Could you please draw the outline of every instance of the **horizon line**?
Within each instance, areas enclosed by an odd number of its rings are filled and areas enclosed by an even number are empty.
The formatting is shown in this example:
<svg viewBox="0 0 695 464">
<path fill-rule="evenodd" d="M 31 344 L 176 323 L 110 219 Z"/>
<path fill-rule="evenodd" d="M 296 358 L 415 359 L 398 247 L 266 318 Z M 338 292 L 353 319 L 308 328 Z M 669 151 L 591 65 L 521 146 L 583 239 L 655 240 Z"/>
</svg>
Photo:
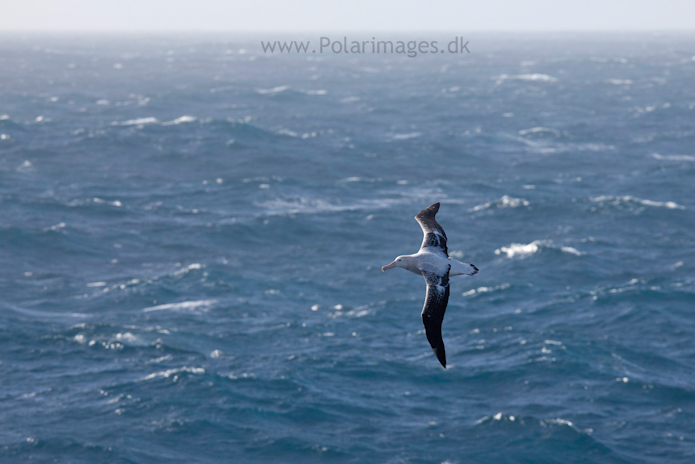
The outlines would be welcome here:
<svg viewBox="0 0 695 464">
<path fill-rule="evenodd" d="M 689 29 L 564 29 L 472 29 L 461 31 L 453 30 L 409 29 L 393 29 L 379 30 L 373 29 L 317 30 L 260 30 L 196 29 L 181 28 L 161 29 L 120 28 L 118 29 L 0 29 L 0 34 L 102 34 L 106 35 L 119 34 L 217 34 L 240 35 L 281 34 L 412 34 L 472 34 L 476 33 L 487 34 L 588 34 L 596 33 L 623 34 L 647 33 L 652 34 L 695 34 L 695 28 Z"/>
</svg>

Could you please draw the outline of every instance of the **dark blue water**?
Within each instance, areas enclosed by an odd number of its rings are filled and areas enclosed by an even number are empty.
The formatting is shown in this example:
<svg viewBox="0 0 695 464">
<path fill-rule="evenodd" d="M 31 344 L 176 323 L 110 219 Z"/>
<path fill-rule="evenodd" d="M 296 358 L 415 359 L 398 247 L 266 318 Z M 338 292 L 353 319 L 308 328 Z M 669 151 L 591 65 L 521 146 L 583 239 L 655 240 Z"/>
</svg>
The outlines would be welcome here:
<svg viewBox="0 0 695 464">
<path fill-rule="evenodd" d="M 688 36 L 471 36 L 470 55 L 419 56 L 263 55 L 258 40 L 217 37 L 58 37 L 14 35 L 0 40 L 0 462 L 121 463 L 335 463 L 693 462 L 695 458 L 695 86 L 695 38 Z M 444 371 L 427 344 L 420 317 L 425 288 L 423 279 L 399 269 L 382 274 L 379 268 L 400 254 L 416 253 L 422 237 L 413 215 L 437 201 L 452 257 L 477 264 L 480 274 L 453 278 L 443 331 L 450 367 Z"/>
</svg>

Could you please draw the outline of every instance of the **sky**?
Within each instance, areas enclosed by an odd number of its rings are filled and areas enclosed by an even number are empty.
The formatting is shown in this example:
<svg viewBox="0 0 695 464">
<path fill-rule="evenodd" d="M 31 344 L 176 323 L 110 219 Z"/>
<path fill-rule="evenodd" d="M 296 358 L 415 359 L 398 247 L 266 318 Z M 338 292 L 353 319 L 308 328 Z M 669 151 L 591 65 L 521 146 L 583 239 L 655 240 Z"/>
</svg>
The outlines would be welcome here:
<svg viewBox="0 0 695 464">
<path fill-rule="evenodd" d="M 458 31 L 650 31 L 695 30 L 695 0 L 433 0 L 429 1 L 401 0 L 306 0 L 293 2 L 288 0 L 122 0 L 4 0 L 0 17 L 0 31 L 58 31 L 139 32 L 184 31 L 236 32 L 413 31 L 443 32 Z"/>
</svg>

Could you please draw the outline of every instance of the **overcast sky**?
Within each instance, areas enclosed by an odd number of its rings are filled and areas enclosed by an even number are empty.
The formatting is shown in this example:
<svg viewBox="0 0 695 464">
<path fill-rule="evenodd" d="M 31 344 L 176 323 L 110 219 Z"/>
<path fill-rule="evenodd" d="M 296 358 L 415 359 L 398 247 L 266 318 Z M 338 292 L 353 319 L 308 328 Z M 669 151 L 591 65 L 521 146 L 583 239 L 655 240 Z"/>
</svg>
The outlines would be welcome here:
<svg viewBox="0 0 695 464">
<path fill-rule="evenodd" d="M 253 32 L 284 31 L 288 32 L 363 31 L 582 31 L 694 30 L 695 21 L 695 0 L 452 0 L 414 1 L 345 0 L 341 1 L 319 0 L 290 1 L 285 0 L 3 0 L 0 16 L 0 31 L 212 31 Z"/>
</svg>

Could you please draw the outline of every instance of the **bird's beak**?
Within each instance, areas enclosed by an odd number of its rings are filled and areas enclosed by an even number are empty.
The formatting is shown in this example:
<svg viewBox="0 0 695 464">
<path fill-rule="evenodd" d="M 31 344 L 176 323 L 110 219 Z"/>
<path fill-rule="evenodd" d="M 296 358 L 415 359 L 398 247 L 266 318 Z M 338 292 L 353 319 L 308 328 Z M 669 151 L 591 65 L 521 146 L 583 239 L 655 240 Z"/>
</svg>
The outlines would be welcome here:
<svg viewBox="0 0 695 464">
<path fill-rule="evenodd" d="M 386 265 L 381 268 L 382 272 L 383 272 L 388 269 L 390 269 L 396 267 L 396 263 L 395 261 L 391 263 L 387 265 Z"/>
</svg>

